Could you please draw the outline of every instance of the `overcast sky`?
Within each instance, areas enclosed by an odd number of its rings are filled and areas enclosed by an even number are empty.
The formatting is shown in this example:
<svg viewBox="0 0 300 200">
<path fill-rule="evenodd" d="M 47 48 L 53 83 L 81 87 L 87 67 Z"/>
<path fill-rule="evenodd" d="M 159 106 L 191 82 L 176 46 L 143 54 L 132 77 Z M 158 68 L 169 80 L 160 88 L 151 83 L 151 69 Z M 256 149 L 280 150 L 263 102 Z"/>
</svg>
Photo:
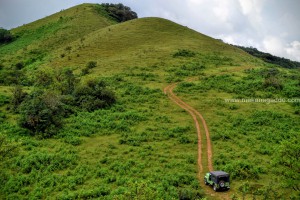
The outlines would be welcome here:
<svg viewBox="0 0 300 200">
<path fill-rule="evenodd" d="M 228 43 L 255 47 L 262 51 L 268 52 L 278 56 L 300 61 L 300 0 L 0 0 L 0 26 L 9 29 L 31 22 L 72 6 L 83 3 L 122 3 L 130 7 L 137 13 L 140 18 L 152 16 L 157 17 L 162 17 L 171 20 L 205 34 L 222 40 Z"/>
</svg>

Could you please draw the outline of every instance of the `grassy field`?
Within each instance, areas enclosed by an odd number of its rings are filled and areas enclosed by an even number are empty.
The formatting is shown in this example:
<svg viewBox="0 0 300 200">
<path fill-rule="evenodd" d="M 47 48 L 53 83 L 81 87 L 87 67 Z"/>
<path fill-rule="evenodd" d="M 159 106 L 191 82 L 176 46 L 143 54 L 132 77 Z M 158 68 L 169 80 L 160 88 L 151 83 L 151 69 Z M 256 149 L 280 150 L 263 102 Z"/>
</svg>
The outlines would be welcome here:
<svg viewBox="0 0 300 200">
<path fill-rule="evenodd" d="M 236 48 L 167 20 L 158 18 L 142 18 L 118 24 L 105 16 L 99 7 L 91 4 L 84 4 L 12 30 L 19 37 L 12 43 L 0 46 L 1 65 L 0 88 L 0 142 L 0 154 L 11 148 L 15 148 L 7 157 L 0 156 L 0 199 L 178 199 L 211 199 L 200 186 L 201 177 L 197 177 L 197 137 L 192 119 L 187 113 L 169 100 L 162 90 L 167 85 L 174 82 L 180 82 L 174 92 L 204 115 L 211 133 L 214 168 L 229 171 L 232 177 L 231 199 L 296 199 L 299 194 L 299 171 L 299 103 L 227 103 L 225 99 L 245 99 L 249 98 L 272 99 L 278 98 L 295 99 L 300 97 L 299 85 L 300 73 L 298 69 L 291 70 L 283 69 L 263 62 Z M 16 84 L 21 86 L 28 94 L 38 89 L 45 91 L 58 92 L 60 70 L 69 68 L 81 84 L 96 77 L 107 84 L 107 88 L 115 93 L 116 103 L 108 107 L 88 112 L 78 109 L 62 119 L 62 127 L 49 138 L 42 138 L 21 127 L 19 121 L 21 113 L 12 111 L 13 92 Z M 46 84 L 52 78 L 57 81 Z M 187 81 L 192 77 L 194 81 Z"/>
</svg>

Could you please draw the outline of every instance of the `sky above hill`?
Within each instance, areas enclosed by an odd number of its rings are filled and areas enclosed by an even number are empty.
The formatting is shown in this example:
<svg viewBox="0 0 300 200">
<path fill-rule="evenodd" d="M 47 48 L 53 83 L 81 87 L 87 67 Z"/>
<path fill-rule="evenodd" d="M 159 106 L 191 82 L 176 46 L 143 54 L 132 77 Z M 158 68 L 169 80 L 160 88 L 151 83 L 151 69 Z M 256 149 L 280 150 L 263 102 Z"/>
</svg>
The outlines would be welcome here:
<svg viewBox="0 0 300 200">
<path fill-rule="evenodd" d="M 288 58 L 292 60 L 300 61 L 300 0 L 25 0 L 0 0 L 0 26 L 9 29 L 31 22 L 72 6 L 83 3 L 122 3 L 127 6 L 137 13 L 139 17 L 148 17 L 152 16 L 165 18 L 173 21 L 215 38 L 221 39 L 225 42 L 245 46 L 252 46 L 262 51 L 271 53 L 278 56 Z"/>
</svg>

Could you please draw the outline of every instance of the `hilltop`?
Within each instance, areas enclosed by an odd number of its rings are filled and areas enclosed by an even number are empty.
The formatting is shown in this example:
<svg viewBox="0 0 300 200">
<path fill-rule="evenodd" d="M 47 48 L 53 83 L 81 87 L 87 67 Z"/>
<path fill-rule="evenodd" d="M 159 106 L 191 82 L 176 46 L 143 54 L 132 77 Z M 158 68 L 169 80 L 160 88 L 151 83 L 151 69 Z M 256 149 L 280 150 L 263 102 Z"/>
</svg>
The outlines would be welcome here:
<svg viewBox="0 0 300 200">
<path fill-rule="evenodd" d="M 240 49 L 169 20 L 155 17 L 137 18 L 132 10 L 129 22 L 110 12 L 109 5 L 82 4 L 11 30 L 14 40 L 0 46 L 0 174 L 0 199 L 86 199 L 90 198 L 109 199 L 232 199 L 240 198 L 256 199 L 296 199 L 299 194 L 299 123 L 300 73 L 298 69 L 285 69 L 254 57 Z M 204 172 L 212 169 L 228 171 L 231 175 L 231 190 L 217 193 L 203 183 Z M 285 102 L 275 103 L 270 101 L 283 98 Z M 131 11 L 127 6 L 119 8 Z M 270 100 L 264 103 L 255 100 Z"/>
</svg>

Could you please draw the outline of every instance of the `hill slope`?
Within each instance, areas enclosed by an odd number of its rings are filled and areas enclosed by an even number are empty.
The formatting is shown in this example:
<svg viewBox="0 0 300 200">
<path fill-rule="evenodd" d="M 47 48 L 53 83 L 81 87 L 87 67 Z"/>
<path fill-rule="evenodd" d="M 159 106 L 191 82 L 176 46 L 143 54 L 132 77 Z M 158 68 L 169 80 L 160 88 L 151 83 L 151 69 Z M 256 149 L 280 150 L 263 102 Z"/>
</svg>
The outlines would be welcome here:
<svg viewBox="0 0 300 200">
<path fill-rule="evenodd" d="M 15 41 L 7 45 L 1 47 L 0 52 L 2 63 L 5 65 L 7 61 L 10 63 L 14 63 L 23 62 L 27 65 L 33 64 L 38 57 L 40 61 L 47 57 L 49 52 L 54 51 L 58 48 L 66 46 L 71 42 L 88 34 L 94 31 L 116 23 L 116 22 L 106 17 L 104 11 L 98 8 L 99 6 L 91 4 L 83 4 L 60 12 L 32 23 L 16 28 L 11 31 L 17 38 Z"/>
<path fill-rule="evenodd" d="M 0 131 L 1 135 L 0 150 L 0 199 L 45 199 L 49 198 L 66 199 L 86 199 L 90 198 L 111 199 L 198 199 L 206 197 L 210 199 L 225 199 L 233 196 L 262 199 L 281 199 L 296 198 L 299 193 L 299 175 L 298 171 L 299 155 L 300 108 L 298 102 L 265 103 L 251 101 L 247 103 L 238 101 L 244 99 L 300 99 L 299 81 L 300 77 L 299 69 L 282 69 L 253 57 L 241 50 L 173 22 L 159 18 L 143 18 L 117 24 L 100 11 L 99 5 L 84 4 L 69 9 L 13 30 L 13 34 L 20 35 L 14 42 L 0 47 L 1 62 L 0 75 Z M 207 155 L 202 153 L 203 173 L 199 175 L 197 148 L 198 140 L 195 127 L 190 115 L 168 99 L 162 90 L 171 83 L 175 94 L 202 114 L 206 120 L 212 141 L 213 159 L 214 169 L 229 171 L 231 175 L 231 189 L 227 192 L 215 194 L 212 189 L 201 184 L 204 172 L 208 171 Z M 33 95 L 39 92 L 44 92 L 42 99 L 48 108 L 58 106 L 66 114 L 60 119 L 61 128 L 51 132 L 52 138 L 40 138 L 48 133 L 30 131 L 20 125 L 20 118 L 25 114 L 14 108 L 16 97 L 24 102 L 23 93 L 18 93 L 18 88 Z M 107 92 L 114 91 L 117 100 L 112 106 L 94 110 L 85 110 L 78 106 L 74 106 L 74 99 L 79 98 L 76 94 L 87 94 L 100 91 L 100 98 Z M 4 157 L 2 152 L 15 146 L 20 150 Z M 67 85 L 72 91 L 66 94 L 59 89 Z M 207 148 L 203 135 L 202 152 Z M 34 111 L 37 107 L 25 103 Z M 100 79 L 99 85 L 94 85 L 94 81 Z M 205 133 L 204 127 L 200 126 L 200 132 Z M 38 98 L 28 102 L 40 102 Z M 87 95 L 83 102 L 91 97 Z M 105 85 L 107 90 L 101 91 Z M 21 111 L 27 108 L 23 106 Z"/>
<path fill-rule="evenodd" d="M 55 65 L 64 65 L 68 64 L 81 65 L 91 59 L 96 61 L 104 67 L 110 67 L 114 70 L 119 67 L 126 67 L 138 65 L 146 66 L 159 63 L 163 60 L 166 64 L 171 65 L 175 64 L 171 56 L 179 49 L 186 49 L 195 50 L 200 52 L 204 55 L 213 52 L 222 54 L 224 56 L 233 56 L 239 60 L 242 56 L 246 59 L 250 57 L 242 51 L 220 42 L 219 41 L 167 20 L 158 18 L 142 18 L 111 26 L 93 32 L 86 36 L 84 41 L 79 40 L 70 44 L 73 50 L 68 56 L 72 59 L 59 59 L 60 55 L 65 52 L 63 48 L 60 49 L 58 54 L 53 59 Z"/>
</svg>

